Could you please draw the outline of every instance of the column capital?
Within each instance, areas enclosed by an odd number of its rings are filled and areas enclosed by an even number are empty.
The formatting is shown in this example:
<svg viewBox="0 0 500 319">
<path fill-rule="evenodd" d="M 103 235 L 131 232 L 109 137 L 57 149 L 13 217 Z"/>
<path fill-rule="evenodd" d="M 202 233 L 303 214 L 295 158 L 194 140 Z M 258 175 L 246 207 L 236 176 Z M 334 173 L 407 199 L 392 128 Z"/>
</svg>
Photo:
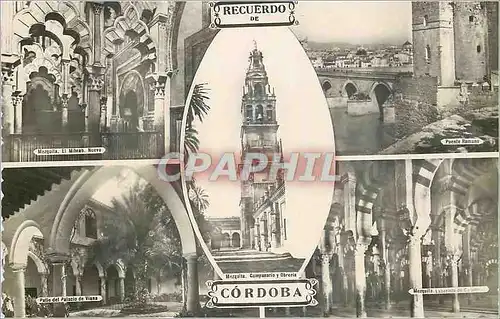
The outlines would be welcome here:
<svg viewBox="0 0 500 319">
<path fill-rule="evenodd" d="M 94 13 L 96 16 L 100 15 L 104 7 L 103 4 L 94 2 L 92 4 L 91 2 L 92 9 Z"/>
<path fill-rule="evenodd" d="M 87 81 L 89 86 L 89 90 L 92 91 L 101 91 L 103 87 L 104 83 L 104 76 L 103 74 L 95 73 L 89 73 L 88 76 Z"/>
<path fill-rule="evenodd" d="M 47 260 L 52 264 L 64 264 L 70 260 L 70 255 L 64 253 L 54 252 L 50 252 L 50 251 L 45 254 Z"/>
<path fill-rule="evenodd" d="M 26 270 L 27 266 L 27 264 L 14 263 L 10 263 L 9 266 L 13 272 L 24 272 Z"/>
<path fill-rule="evenodd" d="M 196 263 L 198 260 L 198 254 L 196 253 L 187 253 L 189 254 L 184 254 L 183 256 L 189 264 L 190 263 Z"/>
</svg>

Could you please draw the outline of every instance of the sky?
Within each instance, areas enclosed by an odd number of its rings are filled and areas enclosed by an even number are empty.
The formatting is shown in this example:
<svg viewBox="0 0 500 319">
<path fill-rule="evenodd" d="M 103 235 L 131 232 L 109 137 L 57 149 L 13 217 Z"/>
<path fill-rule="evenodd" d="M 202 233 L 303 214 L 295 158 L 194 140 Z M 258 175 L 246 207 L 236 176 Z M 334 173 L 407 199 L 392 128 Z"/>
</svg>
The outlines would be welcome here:
<svg viewBox="0 0 500 319">
<path fill-rule="evenodd" d="M 293 151 L 303 152 L 310 150 L 330 152 L 334 149 L 332 124 L 328 111 L 328 107 L 319 82 L 310 61 L 292 32 L 286 28 L 269 28 L 265 30 L 253 28 L 239 29 L 224 29 L 220 31 L 208 49 L 195 76 L 193 84 L 207 83 L 210 90 L 208 103 L 211 108 L 203 122 L 195 121 L 194 126 L 199 131 L 200 152 L 211 154 L 214 158 L 212 162 L 214 168 L 220 155 L 227 152 L 240 156 L 241 104 L 243 86 L 250 52 L 254 46 L 254 39 L 263 54 L 270 85 L 274 88 L 277 99 L 277 121 L 280 126 L 278 133 L 282 140 L 285 153 Z M 290 238 L 294 238 L 293 233 L 298 234 L 307 231 L 308 227 L 323 227 L 329 208 L 333 191 L 332 184 L 321 182 L 286 182 L 286 213 L 289 219 Z M 241 187 L 239 181 L 208 181 L 208 174 L 194 174 L 198 185 L 205 189 L 209 197 L 210 206 L 206 212 L 207 217 L 218 217 L 239 216 L 240 210 Z M 302 244 L 309 245 L 305 242 L 299 244 L 295 243 L 293 248 L 300 249 Z M 311 211 L 315 212 L 318 218 L 310 218 Z M 308 246 L 307 253 L 311 252 Z"/>
<path fill-rule="evenodd" d="M 309 41 L 326 42 L 348 42 L 354 44 L 365 44 L 387 42 L 398 44 L 411 39 L 412 20 L 411 15 L 411 2 L 389 1 L 368 1 L 364 2 L 352 1 L 299 1 L 296 11 L 296 18 L 299 22 L 298 26 L 292 28 L 299 38 L 308 37 Z"/>
</svg>

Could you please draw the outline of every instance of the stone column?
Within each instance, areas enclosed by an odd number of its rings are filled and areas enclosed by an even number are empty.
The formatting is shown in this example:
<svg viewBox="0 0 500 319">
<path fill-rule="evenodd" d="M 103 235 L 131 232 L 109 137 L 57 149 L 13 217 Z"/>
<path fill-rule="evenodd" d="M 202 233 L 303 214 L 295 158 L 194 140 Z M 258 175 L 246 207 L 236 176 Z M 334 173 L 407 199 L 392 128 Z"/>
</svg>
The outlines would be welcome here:
<svg viewBox="0 0 500 319">
<path fill-rule="evenodd" d="M 271 219 L 272 223 L 271 228 L 272 248 L 277 248 L 280 246 L 279 241 L 279 239 L 277 223 L 279 223 L 279 221 L 277 221 L 277 216 L 278 216 L 276 212 L 271 212 Z"/>
<path fill-rule="evenodd" d="M 67 131 L 68 127 L 67 128 L 68 124 L 68 95 L 66 94 L 64 94 L 61 99 L 62 107 L 61 111 L 62 127 L 63 131 Z"/>
<path fill-rule="evenodd" d="M 420 236 L 410 236 L 408 245 L 409 265 L 409 270 L 410 288 L 416 289 L 418 288 L 422 288 L 422 279 L 421 240 Z M 421 294 L 414 294 L 411 298 L 411 317 L 423 318 L 424 314 L 423 295 Z"/>
<path fill-rule="evenodd" d="M 40 274 L 41 284 L 41 296 L 43 297 L 47 297 L 48 295 L 48 273 L 42 273 Z"/>
<path fill-rule="evenodd" d="M 79 296 L 83 295 L 82 294 L 81 279 L 83 278 L 79 274 L 75 276 L 76 295 Z"/>
<path fill-rule="evenodd" d="M 26 318 L 25 299 L 25 275 L 26 265 L 16 264 L 10 266 L 14 275 L 15 281 L 16 291 L 13 297 L 14 317 Z"/>
<path fill-rule="evenodd" d="M 194 254 L 184 256 L 187 262 L 187 311 L 197 315 L 200 306 L 199 301 L 199 289 L 198 274 L 197 263 L 198 255 Z"/>
<path fill-rule="evenodd" d="M 100 146 L 101 143 L 100 138 L 100 128 L 101 124 L 100 120 L 101 114 L 101 92 L 103 84 L 103 77 L 100 73 L 88 74 L 88 81 L 89 99 L 87 107 L 87 117 L 88 129 L 91 136 L 91 140 L 88 146 Z"/>
<path fill-rule="evenodd" d="M 14 109 L 12 97 L 13 92 L 14 78 L 14 73 L 13 69 L 10 65 L 6 65 L 2 62 L 2 104 L 3 120 L 3 124 L 4 132 L 8 133 L 9 135 L 14 133 Z"/>
<path fill-rule="evenodd" d="M 101 289 L 100 294 L 102 297 L 102 304 L 106 304 L 107 302 L 106 285 L 106 276 L 100 276 L 100 291 Z"/>
<path fill-rule="evenodd" d="M 15 92 L 13 96 L 14 114 L 15 122 L 14 129 L 14 133 L 17 134 L 22 134 L 22 120 L 23 122 L 22 114 L 22 110 L 23 94 L 22 96 L 20 92 Z"/>
<path fill-rule="evenodd" d="M 348 291 L 349 291 L 347 274 L 345 270 L 345 261 L 344 248 L 345 244 L 343 243 L 339 245 L 338 253 L 339 269 L 341 281 L 341 287 L 342 293 L 341 300 L 344 306 L 347 306 L 348 302 Z"/>
<path fill-rule="evenodd" d="M 254 241 L 255 239 L 255 245 L 254 249 L 257 250 L 259 250 L 260 240 L 260 227 L 258 218 L 255 222 L 254 228 L 255 230 L 255 236 Z"/>
<path fill-rule="evenodd" d="M 366 238 L 358 238 L 358 241 L 356 245 L 355 256 L 355 275 L 356 297 L 356 316 L 362 318 L 366 318 L 367 316 L 365 304 L 366 292 L 366 280 L 365 259 L 365 255 L 370 239 Z"/>
<path fill-rule="evenodd" d="M 104 96 L 100 98 L 100 132 L 105 132 L 107 127 L 107 103 L 108 97 L 106 96 Z"/>
<path fill-rule="evenodd" d="M 457 252 L 453 252 L 455 253 L 452 253 L 448 256 L 450 265 L 451 275 L 451 286 L 454 287 L 458 287 L 458 261 L 460 256 Z M 455 314 L 460 312 L 460 307 L 459 298 L 458 294 L 453 294 L 452 297 L 452 310 Z"/>
<path fill-rule="evenodd" d="M 435 242 L 435 259 L 434 257 L 435 264 L 434 271 L 433 271 L 435 275 L 434 287 L 444 287 L 443 276 L 442 262 L 441 251 L 441 242 L 442 244 L 441 231 L 438 229 L 433 229 L 433 234 Z M 444 299 L 442 295 L 438 295 L 439 304 L 443 304 L 444 303 Z"/>
<path fill-rule="evenodd" d="M 380 235 L 381 236 L 382 244 L 381 246 L 382 260 L 381 264 L 382 266 L 384 282 L 384 293 L 385 309 L 390 309 L 391 305 L 391 298 L 390 294 L 391 290 L 391 272 L 388 253 L 389 249 L 386 239 L 386 231 L 384 227 Z"/>
<path fill-rule="evenodd" d="M 52 271 L 53 275 L 52 288 L 53 286 L 52 292 L 53 296 L 66 296 L 66 280 L 65 263 L 61 261 L 56 261 L 58 262 L 52 262 Z"/>
<path fill-rule="evenodd" d="M 119 277 L 119 292 L 120 302 L 124 302 L 125 298 L 125 284 L 124 282 L 125 278 L 123 277 Z"/>
<path fill-rule="evenodd" d="M 103 46 L 103 41 L 102 37 L 104 29 L 104 15 L 103 10 L 104 6 L 99 3 L 91 3 L 92 8 L 91 12 L 89 16 L 90 21 L 89 25 L 92 27 L 93 25 L 93 37 L 94 41 L 93 46 L 93 65 L 101 65 L 103 52 L 102 48 Z"/>
<path fill-rule="evenodd" d="M 170 100 L 171 76 L 172 72 L 161 74 L 162 75 L 157 74 L 153 76 L 154 82 L 153 81 L 154 97 L 154 127 L 156 131 L 164 133 L 164 142 L 166 149 L 166 153 L 170 148 L 170 109 L 169 105 Z"/>
<path fill-rule="evenodd" d="M 323 253 L 321 257 L 322 259 L 322 265 L 321 269 L 322 279 L 322 288 L 324 305 L 323 312 L 324 315 L 328 315 L 331 314 L 332 308 L 332 303 L 333 291 L 332 282 L 330 274 L 330 257 L 327 253 Z"/>
<path fill-rule="evenodd" d="M 470 244 L 471 242 L 471 226 L 468 224 L 467 228 L 463 234 L 463 254 L 464 254 L 462 259 L 464 270 L 465 282 L 464 286 L 473 286 L 472 264 L 473 264 Z M 468 304 L 472 304 L 472 294 L 468 294 L 468 299 L 467 297 Z"/>
</svg>

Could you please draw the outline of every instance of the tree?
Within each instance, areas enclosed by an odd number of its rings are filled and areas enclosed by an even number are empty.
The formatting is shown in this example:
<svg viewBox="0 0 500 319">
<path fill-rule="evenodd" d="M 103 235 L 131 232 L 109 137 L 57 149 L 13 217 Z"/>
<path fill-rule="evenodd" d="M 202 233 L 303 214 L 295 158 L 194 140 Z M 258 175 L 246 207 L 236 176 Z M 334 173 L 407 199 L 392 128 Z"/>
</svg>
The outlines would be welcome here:
<svg viewBox="0 0 500 319">
<path fill-rule="evenodd" d="M 190 153 L 196 153 L 199 148 L 199 141 L 197 137 L 198 133 L 193 124 L 194 121 L 197 117 L 200 122 L 203 122 L 204 117 L 208 114 L 210 107 L 207 103 L 209 97 L 207 94 L 209 90 L 206 86 L 206 83 L 203 83 L 194 85 L 193 93 L 188 107 L 187 112 L 184 143 L 184 154 L 186 161 Z"/>
<path fill-rule="evenodd" d="M 134 269 L 136 290 L 134 298 L 142 302 L 146 301 L 148 279 L 158 274 L 166 267 L 169 272 L 179 273 L 182 266 L 182 249 L 179 234 L 176 225 L 170 212 L 162 200 L 150 185 L 140 181 L 135 184 L 119 198 L 112 199 L 113 213 L 106 215 L 103 222 L 104 237 L 97 240 L 93 247 L 91 260 L 97 261 L 106 266 L 120 259 Z"/>
</svg>

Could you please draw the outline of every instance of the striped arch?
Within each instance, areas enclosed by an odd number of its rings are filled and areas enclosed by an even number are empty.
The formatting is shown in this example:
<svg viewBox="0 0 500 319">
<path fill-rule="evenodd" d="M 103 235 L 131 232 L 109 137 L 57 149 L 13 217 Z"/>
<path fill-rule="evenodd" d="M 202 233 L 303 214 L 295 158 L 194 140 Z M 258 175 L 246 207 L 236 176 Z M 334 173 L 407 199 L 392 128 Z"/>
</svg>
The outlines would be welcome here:
<svg viewBox="0 0 500 319">
<path fill-rule="evenodd" d="M 436 173 L 443 161 L 443 159 L 426 159 L 424 160 L 416 161 L 414 168 L 413 187 L 413 197 L 415 213 L 413 227 L 414 235 L 423 237 L 431 223 L 431 193 L 430 189 Z"/>
<path fill-rule="evenodd" d="M 371 238 L 373 227 L 373 215 L 372 217 L 374 203 L 375 203 L 381 190 L 385 185 L 390 174 L 387 174 L 389 166 L 386 162 L 371 162 L 363 172 L 361 177 L 356 184 L 356 204 L 355 206 L 357 218 L 357 226 L 358 236 Z"/>
<path fill-rule="evenodd" d="M 116 44 L 124 43 L 126 32 L 133 31 L 138 37 L 138 41 L 133 47 L 139 50 L 142 56 L 142 61 L 156 59 L 156 47 L 150 35 L 148 26 L 141 20 L 138 11 L 133 4 L 130 4 L 122 16 L 118 17 L 115 21 L 113 26 L 107 29 L 104 33 L 105 44 L 104 45 L 104 50 L 106 55 L 114 55 L 116 50 Z"/>
<path fill-rule="evenodd" d="M 455 193 L 458 207 L 463 206 L 470 188 L 476 179 L 485 174 L 488 173 L 491 168 L 489 164 L 490 160 L 480 159 L 456 159 L 453 165 L 453 175 L 452 179 L 451 190 Z M 471 204 L 465 209 L 458 209 L 454 217 L 454 232 L 461 235 L 469 224 L 478 224 L 483 214 L 480 205 L 481 201 L 478 201 Z"/>
<path fill-rule="evenodd" d="M 479 217 L 471 220 L 470 224 L 472 227 L 471 246 L 472 250 L 478 251 L 481 247 L 486 239 L 483 235 L 486 234 L 490 234 L 497 235 L 497 221 L 485 223 L 480 223 L 480 218 L 488 216 L 496 217 L 498 213 L 498 207 L 496 202 L 490 201 L 486 203 L 478 201 L 469 206 L 469 210 L 473 211 L 475 216 Z M 494 242 L 498 242 L 498 240 L 493 240 Z"/>
<path fill-rule="evenodd" d="M 491 259 L 489 260 L 485 263 L 486 268 L 487 267 L 489 267 L 489 266 L 494 264 L 498 265 L 498 259 Z"/>
</svg>

